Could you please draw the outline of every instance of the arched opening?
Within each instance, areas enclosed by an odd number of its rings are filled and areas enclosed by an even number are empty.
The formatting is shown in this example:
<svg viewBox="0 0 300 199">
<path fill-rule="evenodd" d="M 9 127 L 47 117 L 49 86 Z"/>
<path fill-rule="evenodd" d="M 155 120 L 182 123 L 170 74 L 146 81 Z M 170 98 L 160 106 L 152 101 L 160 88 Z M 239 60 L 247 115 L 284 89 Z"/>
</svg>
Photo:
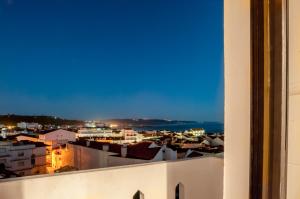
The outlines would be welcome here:
<svg viewBox="0 0 300 199">
<path fill-rule="evenodd" d="M 140 191 L 139 190 L 134 194 L 133 199 L 144 199 L 144 194 Z"/>
<path fill-rule="evenodd" d="M 184 187 L 182 183 L 178 183 L 180 184 L 177 184 L 175 191 L 175 199 L 184 199 Z"/>
</svg>

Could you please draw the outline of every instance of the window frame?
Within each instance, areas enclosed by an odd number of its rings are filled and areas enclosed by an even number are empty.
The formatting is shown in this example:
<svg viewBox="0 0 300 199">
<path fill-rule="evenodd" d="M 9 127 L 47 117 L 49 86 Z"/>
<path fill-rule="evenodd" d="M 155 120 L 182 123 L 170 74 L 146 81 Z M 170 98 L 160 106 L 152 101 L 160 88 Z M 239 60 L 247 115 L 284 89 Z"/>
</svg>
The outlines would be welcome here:
<svg viewBox="0 0 300 199">
<path fill-rule="evenodd" d="M 288 52 L 287 34 L 288 30 L 288 0 L 251 0 L 251 136 L 250 173 L 250 194 L 249 198 L 266 199 L 286 199 L 287 159 L 287 126 L 288 116 L 287 111 L 288 103 L 288 62 L 287 58 Z"/>
</svg>

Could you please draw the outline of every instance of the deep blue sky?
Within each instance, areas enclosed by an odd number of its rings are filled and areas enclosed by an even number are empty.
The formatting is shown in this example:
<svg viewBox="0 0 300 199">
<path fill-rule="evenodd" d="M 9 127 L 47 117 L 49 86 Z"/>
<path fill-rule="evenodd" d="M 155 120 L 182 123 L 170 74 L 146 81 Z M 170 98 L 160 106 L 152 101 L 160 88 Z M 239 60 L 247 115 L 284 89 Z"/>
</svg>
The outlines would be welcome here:
<svg viewBox="0 0 300 199">
<path fill-rule="evenodd" d="M 223 121 L 223 0 L 0 0 L 0 114 L 12 113 L 21 114 L 47 114 L 70 118 L 90 119 L 97 118 L 159 118 L 204 121 Z"/>
</svg>

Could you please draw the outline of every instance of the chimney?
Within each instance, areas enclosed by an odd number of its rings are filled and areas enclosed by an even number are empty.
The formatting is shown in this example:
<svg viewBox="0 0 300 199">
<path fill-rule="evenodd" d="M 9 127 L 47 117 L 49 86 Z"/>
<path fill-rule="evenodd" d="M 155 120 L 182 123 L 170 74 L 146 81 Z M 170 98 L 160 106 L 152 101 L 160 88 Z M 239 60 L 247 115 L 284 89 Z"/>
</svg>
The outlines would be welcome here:
<svg viewBox="0 0 300 199">
<path fill-rule="evenodd" d="M 90 140 L 87 140 L 86 142 L 86 146 L 89 147 L 90 145 Z"/>
<path fill-rule="evenodd" d="M 102 146 L 102 150 L 105 151 L 109 151 L 109 146 L 110 145 L 106 144 Z"/>
<path fill-rule="evenodd" d="M 127 156 L 127 145 L 122 145 L 121 148 L 121 157 L 125 157 L 124 158 Z"/>
</svg>

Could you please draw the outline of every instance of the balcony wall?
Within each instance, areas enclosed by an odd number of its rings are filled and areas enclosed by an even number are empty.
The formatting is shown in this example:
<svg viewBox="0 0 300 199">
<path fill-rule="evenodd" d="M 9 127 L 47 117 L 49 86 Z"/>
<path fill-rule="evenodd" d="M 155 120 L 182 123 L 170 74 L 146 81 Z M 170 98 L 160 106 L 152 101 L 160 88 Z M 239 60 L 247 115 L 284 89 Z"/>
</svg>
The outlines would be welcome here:
<svg viewBox="0 0 300 199">
<path fill-rule="evenodd" d="M 47 175 L 21 178 L 19 179 L 10 179 L 0 183 L 0 193 L 1 199 L 51 199 L 55 198 L 74 199 L 132 199 L 134 194 L 139 190 L 143 193 L 146 199 L 175 199 L 175 188 L 178 183 L 182 183 L 184 187 L 184 199 L 221 199 L 223 187 L 223 160 L 218 158 L 201 158 L 182 161 L 159 162 L 140 165 L 134 165 L 130 166 L 91 170 L 58 174 L 51 176 Z"/>
<path fill-rule="evenodd" d="M 251 102 L 250 93 L 250 76 L 251 78 L 250 66 L 250 0 L 224 0 L 224 39 L 225 89 L 225 144 L 224 177 L 224 199 L 245 199 L 249 198 L 249 186 L 250 156 L 250 106 Z"/>
</svg>

